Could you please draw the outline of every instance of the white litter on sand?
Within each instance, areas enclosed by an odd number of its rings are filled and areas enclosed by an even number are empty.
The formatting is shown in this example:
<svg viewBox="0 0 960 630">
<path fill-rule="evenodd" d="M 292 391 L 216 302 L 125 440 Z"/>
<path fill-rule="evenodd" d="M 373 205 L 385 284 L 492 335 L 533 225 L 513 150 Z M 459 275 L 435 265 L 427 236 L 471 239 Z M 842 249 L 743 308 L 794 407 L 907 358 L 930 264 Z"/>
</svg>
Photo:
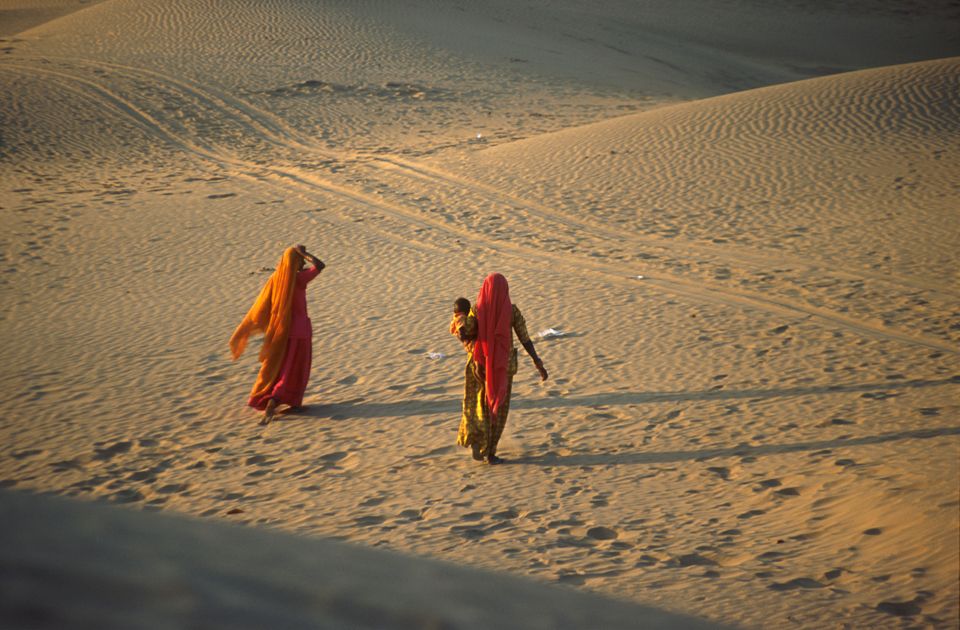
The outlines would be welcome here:
<svg viewBox="0 0 960 630">
<path fill-rule="evenodd" d="M 566 337 L 569 333 L 556 329 L 552 328 L 548 328 L 539 332 L 538 336 L 543 339 Z"/>
</svg>

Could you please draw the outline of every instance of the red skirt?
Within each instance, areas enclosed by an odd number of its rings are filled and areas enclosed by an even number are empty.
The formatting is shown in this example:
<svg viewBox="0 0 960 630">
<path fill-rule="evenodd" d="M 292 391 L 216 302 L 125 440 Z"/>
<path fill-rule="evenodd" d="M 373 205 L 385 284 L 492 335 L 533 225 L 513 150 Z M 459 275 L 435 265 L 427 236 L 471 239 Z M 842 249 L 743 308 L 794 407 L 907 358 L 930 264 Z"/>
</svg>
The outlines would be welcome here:
<svg viewBox="0 0 960 630">
<path fill-rule="evenodd" d="M 292 407 L 302 406 L 303 396 L 308 383 L 312 359 L 312 338 L 290 338 L 288 342 L 284 362 L 276 382 L 269 393 L 256 397 L 249 398 L 248 405 L 259 410 L 264 410 L 272 397 L 279 404 L 286 404 Z"/>
</svg>

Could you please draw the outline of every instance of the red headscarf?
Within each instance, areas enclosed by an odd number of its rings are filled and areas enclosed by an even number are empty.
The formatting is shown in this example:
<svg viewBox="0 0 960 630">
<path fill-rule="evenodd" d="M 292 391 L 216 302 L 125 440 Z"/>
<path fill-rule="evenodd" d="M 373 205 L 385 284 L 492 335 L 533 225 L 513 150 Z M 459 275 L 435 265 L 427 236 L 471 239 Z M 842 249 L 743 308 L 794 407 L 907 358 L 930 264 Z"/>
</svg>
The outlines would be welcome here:
<svg viewBox="0 0 960 630">
<path fill-rule="evenodd" d="M 475 303 L 478 325 L 478 334 L 473 356 L 475 363 L 484 367 L 485 373 L 485 392 L 488 407 L 496 416 L 507 395 L 507 373 L 511 350 L 512 308 L 507 279 L 497 272 L 486 276 Z"/>
</svg>

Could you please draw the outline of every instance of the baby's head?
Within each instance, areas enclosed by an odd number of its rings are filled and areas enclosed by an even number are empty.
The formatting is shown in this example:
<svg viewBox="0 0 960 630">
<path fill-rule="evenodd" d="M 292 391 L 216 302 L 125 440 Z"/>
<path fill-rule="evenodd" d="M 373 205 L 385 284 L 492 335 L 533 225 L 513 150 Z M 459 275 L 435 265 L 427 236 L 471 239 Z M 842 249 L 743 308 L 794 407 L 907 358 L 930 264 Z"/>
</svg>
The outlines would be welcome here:
<svg viewBox="0 0 960 630">
<path fill-rule="evenodd" d="M 470 312 L 470 302 L 466 298 L 460 297 L 455 300 L 453 314 L 466 315 Z"/>
</svg>

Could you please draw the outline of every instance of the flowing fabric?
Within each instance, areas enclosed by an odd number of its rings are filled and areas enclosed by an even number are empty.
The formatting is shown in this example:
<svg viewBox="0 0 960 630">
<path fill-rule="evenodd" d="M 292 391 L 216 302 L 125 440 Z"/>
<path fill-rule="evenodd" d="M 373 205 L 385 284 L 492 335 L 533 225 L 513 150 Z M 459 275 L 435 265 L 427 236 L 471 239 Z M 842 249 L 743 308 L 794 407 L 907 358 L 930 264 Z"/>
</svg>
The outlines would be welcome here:
<svg viewBox="0 0 960 630">
<path fill-rule="evenodd" d="M 484 367 L 485 392 L 487 404 L 495 419 L 504 402 L 508 397 L 508 368 L 512 348 L 511 337 L 513 310 L 509 295 L 509 288 L 506 278 L 497 272 L 486 277 L 480 290 L 475 305 L 478 323 L 477 338 L 473 353 L 474 364 Z"/>
<path fill-rule="evenodd" d="M 266 408 L 270 399 L 274 399 L 277 404 L 284 404 L 294 407 L 302 407 L 304 394 L 309 381 L 312 359 L 312 342 L 310 338 L 299 338 L 289 337 L 282 367 L 272 388 L 268 389 L 266 393 L 258 396 L 251 396 L 248 402 L 249 406 L 262 411 Z"/>
<path fill-rule="evenodd" d="M 300 258 L 295 249 L 291 247 L 284 251 L 280 262 L 262 289 L 257 299 L 233 334 L 229 343 L 233 359 L 236 360 L 244 351 L 250 336 L 257 333 L 263 333 L 264 339 L 259 354 L 261 366 L 257 379 L 251 392 L 251 399 L 260 398 L 271 392 L 284 363 L 290 329 L 293 296 Z"/>
</svg>

